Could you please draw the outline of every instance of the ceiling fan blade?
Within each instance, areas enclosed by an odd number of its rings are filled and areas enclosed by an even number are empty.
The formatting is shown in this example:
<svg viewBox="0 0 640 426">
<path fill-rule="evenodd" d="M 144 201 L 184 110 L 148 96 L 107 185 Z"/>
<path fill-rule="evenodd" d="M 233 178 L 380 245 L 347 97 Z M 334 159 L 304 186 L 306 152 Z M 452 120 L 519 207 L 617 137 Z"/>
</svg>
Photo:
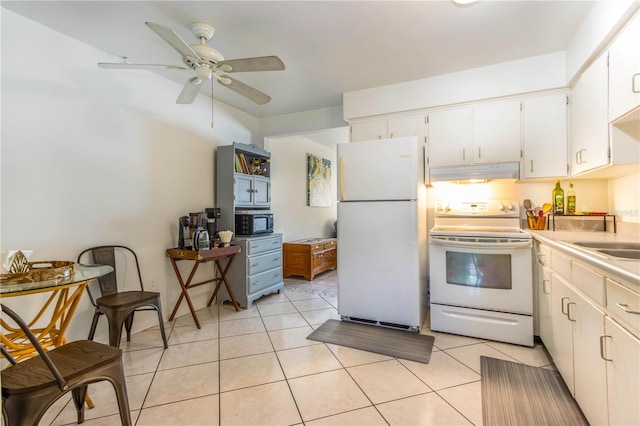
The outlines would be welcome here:
<svg viewBox="0 0 640 426">
<path fill-rule="evenodd" d="M 248 85 L 239 81 L 238 80 L 226 75 L 222 75 L 217 82 L 241 95 L 246 97 L 254 102 L 259 105 L 267 104 L 271 99 L 271 97 Z"/>
<path fill-rule="evenodd" d="M 200 57 L 178 34 L 170 28 L 162 25 L 150 22 L 146 22 L 144 23 L 169 44 L 176 50 L 184 57 L 192 57 L 198 59 L 198 61 L 202 61 Z"/>
<path fill-rule="evenodd" d="M 197 77 L 193 77 L 187 81 L 182 90 L 175 103 L 182 104 L 189 104 L 193 103 L 197 95 L 202 84 L 202 80 Z"/>
<path fill-rule="evenodd" d="M 152 64 L 143 64 L 121 63 L 98 63 L 99 67 L 110 69 L 145 69 L 154 70 L 160 68 L 179 70 L 190 70 L 190 68 L 179 66 L 174 65 Z"/>
<path fill-rule="evenodd" d="M 256 57 L 222 61 L 217 64 L 218 68 L 219 69 L 225 72 L 241 72 L 264 71 L 276 71 L 285 69 L 285 65 L 279 57 L 275 56 L 266 56 L 262 57 Z"/>
</svg>

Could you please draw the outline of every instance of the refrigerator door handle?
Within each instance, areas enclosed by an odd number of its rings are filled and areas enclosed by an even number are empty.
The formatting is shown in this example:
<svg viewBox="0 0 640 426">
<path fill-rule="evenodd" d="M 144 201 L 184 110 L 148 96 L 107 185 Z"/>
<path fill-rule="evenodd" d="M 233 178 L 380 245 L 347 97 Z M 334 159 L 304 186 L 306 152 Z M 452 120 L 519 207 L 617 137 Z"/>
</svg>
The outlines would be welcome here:
<svg viewBox="0 0 640 426">
<path fill-rule="evenodd" d="M 345 157 L 341 156 L 339 162 L 339 179 L 340 197 L 340 201 L 344 201 L 344 184 L 343 180 L 344 172 L 344 158 Z"/>
</svg>

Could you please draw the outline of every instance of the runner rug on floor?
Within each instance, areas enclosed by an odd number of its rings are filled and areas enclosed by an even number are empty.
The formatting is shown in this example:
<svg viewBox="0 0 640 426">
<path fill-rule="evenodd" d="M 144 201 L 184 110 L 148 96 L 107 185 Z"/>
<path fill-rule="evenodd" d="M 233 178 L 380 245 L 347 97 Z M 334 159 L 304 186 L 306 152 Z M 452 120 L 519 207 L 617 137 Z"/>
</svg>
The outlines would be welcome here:
<svg viewBox="0 0 640 426">
<path fill-rule="evenodd" d="M 484 426 L 501 425 L 589 425 L 580 409 L 557 372 L 552 370 L 481 356 L 481 383 L 483 422 Z"/>
<path fill-rule="evenodd" d="M 334 320 L 329 320 L 308 336 L 307 339 L 344 346 L 381 354 L 424 363 L 429 363 L 435 337 L 408 331 L 392 329 L 371 325 Z"/>
</svg>

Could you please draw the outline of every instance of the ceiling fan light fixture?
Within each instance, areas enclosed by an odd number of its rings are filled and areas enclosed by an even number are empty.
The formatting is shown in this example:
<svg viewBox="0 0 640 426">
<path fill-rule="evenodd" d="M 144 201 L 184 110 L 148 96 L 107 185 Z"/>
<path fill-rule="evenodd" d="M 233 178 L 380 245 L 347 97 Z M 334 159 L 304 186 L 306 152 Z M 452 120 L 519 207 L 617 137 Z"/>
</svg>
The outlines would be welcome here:
<svg viewBox="0 0 640 426">
<path fill-rule="evenodd" d="M 201 65 L 197 67 L 196 68 L 197 77 L 204 81 L 211 79 L 212 75 L 212 68 L 207 65 Z"/>
</svg>

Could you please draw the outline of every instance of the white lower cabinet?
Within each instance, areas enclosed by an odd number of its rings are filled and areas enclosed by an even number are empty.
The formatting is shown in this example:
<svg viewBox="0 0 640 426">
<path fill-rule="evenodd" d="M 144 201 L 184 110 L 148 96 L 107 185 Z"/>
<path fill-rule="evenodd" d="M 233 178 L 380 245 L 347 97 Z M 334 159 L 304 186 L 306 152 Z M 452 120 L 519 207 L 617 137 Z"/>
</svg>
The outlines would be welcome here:
<svg viewBox="0 0 640 426">
<path fill-rule="evenodd" d="M 553 339 L 553 330 L 551 321 L 552 307 L 551 286 L 552 286 L 550 269 L 538 262 L 538 286 L 537 290 L 538 300 L 538 319 L 539 335 L 548 351 L 550 353 L 554 352 Z"/>
<path fill-rule="evenodd" d="M 538 248 L 537 281 L 538 309 L 537 314 L 539 335 L 552 358 L 556 367 L 590 424 L 597 425 L 640 425 L 640 341 L 637 330 L 633 327 L 637 321 L 636 314 L 640 296 L 618 283 L 612 281 L 599 270 L 593 270 L 588 265 L 539 244 Z M 550 258 L 551 264 L 541 261 Z"/>
<path fill-rule="evenodd" d="M 604 324 L 605 314 L 586 298 L 574 293 L 574 297 L 567 306 L 568 313 L 567 317 L 572 324 L 574 353 L 573 352 L 574 368 L 575 398 L 589 422 L 593 425 L 607 425 L 606 364 L 600 354 L 600 339 L 604 332 Z"/>
<path fill-rule="evenodd" d="M 561 278 L 552 273 L 552 315 L 553 340 L 552 350 L 547 347 L 559 372 L 590 423 L 596 425 L 607 424 L 606 366 L 600 352 L 600 338 L 604 333 L 604 313 L 588 300 L 575 291 L 572 287 Z"/>
<path fill-rule="evenodd" d="M 553 330 L 552 342 L 553 352 L 549 351 L 557 368 L 565 382 L 572 395 L 575 394 L 574 369 L 573 328 L 571 321 L 567 318 L 568 306 L 575 294 L 562 279 L 557 274 L 552 274 L 552 299 L 551 326 Z"/>
<path fill-rule="evenodd" d="M 639 399 L 640 391 L 640 340 L 624 329 L 608 316 L 605 320 L 605 337 L 603 337 L 603 356 L 609 359 L 606 363 L 607 377 L 607 389 L 609 412 L 608 424 L 613 425 L 640 425 L 640 403 Z"/>
</svg>

